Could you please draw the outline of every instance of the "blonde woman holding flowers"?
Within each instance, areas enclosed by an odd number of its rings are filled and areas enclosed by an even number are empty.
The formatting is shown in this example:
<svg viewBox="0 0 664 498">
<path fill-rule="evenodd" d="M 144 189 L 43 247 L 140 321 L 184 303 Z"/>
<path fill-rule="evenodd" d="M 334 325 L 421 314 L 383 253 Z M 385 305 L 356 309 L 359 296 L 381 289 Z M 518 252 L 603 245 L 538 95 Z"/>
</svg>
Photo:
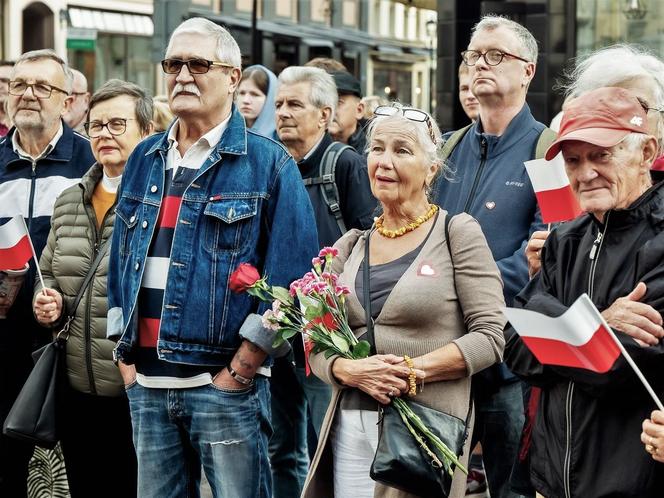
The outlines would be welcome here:
<svg viewBox="0 0 664 498">
<path fill-rule="evenodd" d="M 375 355 L 357 360 L 311 353 L 310 362 L 313 372 L 333 387 L 333 394 L 303 493 L 304 498 L 333 497 L 337 498 L 410 497 L 415 495 L 371 481 L 369 473 L 378 441 L 379 404 L 389 404 L 392 397 L 413 397 L 419 404 L 465 419 L 468 413 L 471 375 L 501 360 L 504 344 L 501 308 L 504 304 L 500 276 L 479 225 L 469 215 L 461 214 L 448 220 L 449 244 L 446 240 L 445 220 L 447 213 L 430 204 L 428 194 L 432 183 L 443 167 L 440 157 L 441 134 L 433 119 L 423 111 L 396 104 L 377 108 L 368 132 L 368 168 L 373 195 L 380 201 L 383 213 L 370 231 L 351 230 L 334 245 L 339 252 L 333 271 L 339 274 L 339 282 L 352 290 L 347 299 L 348 321 L 356 337 L 366 338 L 364 265 L 368 265 L 366 297 L 373 327 Z M 466 475 L 456 470 L 449 497 L 462 497 L 465 492 Z M 463 452 L 462 463 L 467 463 L 470 434 Z M 365 260 L 365 247 L 368 241 L 369 262 Z"/>
</svg>

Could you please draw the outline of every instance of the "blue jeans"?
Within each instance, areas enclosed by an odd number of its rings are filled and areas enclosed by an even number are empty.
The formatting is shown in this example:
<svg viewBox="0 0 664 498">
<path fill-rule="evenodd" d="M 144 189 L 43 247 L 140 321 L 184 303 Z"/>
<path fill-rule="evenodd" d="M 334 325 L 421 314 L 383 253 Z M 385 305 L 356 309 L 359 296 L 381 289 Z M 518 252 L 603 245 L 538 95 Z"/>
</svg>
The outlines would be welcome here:
<svg viewBox="0 0 664 498">
<path fill-rule="evenodd" d="M 272 421 L 274 432 L 269 444 L 270 458 L 274 488 L 274 498 L 291 498 L 300 496 L 309 465 L 309 457 L 315 449 L 316 442 L 331 396 L 331 388 L 313 374 L 307 377 L 304 368 L 294 366 L 288 357 L 275 359 L 270 380 L 272 399 Z"/>
<path fill-rule="evenodd" d="M 212 384 L 190 389 L 155 389 L 145 388 L 135 383 L 127 389 L 133 428 L 133 436 L 138 462 L 138 495 L 142 498 L 196 498 L 200 496 L 200 470 L 202 466 L 215 498 L 271 498 L 271 483 L 267 449 L 268 440 L 271 434 L 269 385 L 266 378 L 258 376 L 255 385 L 246 390 L 236 391 L 222 390 Z"/>
<path fill-rule="evenodd" d="M 472 443 L 473 448 L 478 440 L 482 445 L 482 456 L 485 468 L 488 486 L 492 498 L 515 498 L 520 496 L 510 490 L 510 478 L 513 466 L 516 462 L 524 419 L 524 408 L 521 382 L 517 381 L 501 385 L 497 391 L 486 398 L 475 402 L 476 415 Z"/>
</svg>

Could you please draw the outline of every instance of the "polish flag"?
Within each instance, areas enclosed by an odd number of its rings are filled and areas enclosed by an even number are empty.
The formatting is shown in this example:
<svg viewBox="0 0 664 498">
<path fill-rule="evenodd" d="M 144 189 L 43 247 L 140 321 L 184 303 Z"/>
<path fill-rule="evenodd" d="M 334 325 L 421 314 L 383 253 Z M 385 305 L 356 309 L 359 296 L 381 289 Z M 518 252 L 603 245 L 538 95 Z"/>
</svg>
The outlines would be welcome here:
<svg viewBox="0 0 664 498">
<path fill-rule="evenodd" d="M 0 270 L 19 270 L 25 267 L 25 265 L 32 257 L 32 247 L 27 228 L 23 217 L 19 215 L 11 219 L 5 224 L 0 227 Z"/>
<path fill-rule="evenodd" d="M 524 164 L 534 189 L 544 223 L 551 223 L 571 220 L 577 217 L 582 211 L 570 186 L 565 170 L 563 158 L 559 153 L 553 160 L 537 159 L 525 162 Z"/>
<path fill-rule="evenodd" d="M 583 293 L 562 316 L 553 318 L 530 310 L 508 308 L 504 308 L 503 312 L 525 344 L 542 364 L 586 369 L 599 373 L 605 373 L 611 368 L 621 353 L 617 340 L 588 296 Z"/>
</svg>

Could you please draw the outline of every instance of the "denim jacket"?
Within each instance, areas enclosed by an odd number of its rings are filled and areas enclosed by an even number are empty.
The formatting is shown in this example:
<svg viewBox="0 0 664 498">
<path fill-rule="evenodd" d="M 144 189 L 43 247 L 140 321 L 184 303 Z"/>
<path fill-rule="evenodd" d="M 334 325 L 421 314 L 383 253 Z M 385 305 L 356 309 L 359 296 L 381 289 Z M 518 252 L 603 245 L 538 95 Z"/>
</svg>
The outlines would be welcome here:
<svg viewBox="0 0 664 498">
<path fill-rule="evenodd" d="M 223 366 L 233 357 L 243 338 L 249 340 L 271 355 L 277 356 L 285 352 L 272 349 L 273 332 L 262 327 L 260 314 L 270 305 L 258 302 L 246 293 L 238 294 L 231 292 L 228 286 L 230 276 L 240 263 L 251 263 L 273 285 L 286 286 L 309 270 L 312 258 L 318 251 L 316 226 L 311 205 L 296 164 L 283 147 L 271 140 L 246 129 L 243 118 L 234 106 L 228 128 L 183 195 L 173 241 L 157 348 L 159 358 L 170 362 L 200 365 Z M 168 141 L 167 132 L 149 137 L 139 144 L 128 160 L 124 172 L 116 209 L 116 222 L 112 240 L 108 281 L 109 300 L 108 337 L 119 339 L 114 352 L 115 358 L 133 364 L 133 352 L 138 340 L 137 300 L 143 275 L 144 266 L 162 202 Z"/>
</svg>

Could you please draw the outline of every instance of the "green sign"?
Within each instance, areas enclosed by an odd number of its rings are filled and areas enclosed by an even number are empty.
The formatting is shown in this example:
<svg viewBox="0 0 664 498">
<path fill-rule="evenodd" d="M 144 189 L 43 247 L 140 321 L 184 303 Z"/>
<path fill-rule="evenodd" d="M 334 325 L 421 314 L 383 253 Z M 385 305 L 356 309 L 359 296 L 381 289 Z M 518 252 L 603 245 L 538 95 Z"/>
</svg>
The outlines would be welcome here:
<svg viewBox="0 0 664 498">
<path fill-rule="evenodd" d="M 68 38 L 66 43 L 67 49 L 83 51 L 95 51 L 96 45 L 96 39 L 74 39 Z"/>
</svg>

